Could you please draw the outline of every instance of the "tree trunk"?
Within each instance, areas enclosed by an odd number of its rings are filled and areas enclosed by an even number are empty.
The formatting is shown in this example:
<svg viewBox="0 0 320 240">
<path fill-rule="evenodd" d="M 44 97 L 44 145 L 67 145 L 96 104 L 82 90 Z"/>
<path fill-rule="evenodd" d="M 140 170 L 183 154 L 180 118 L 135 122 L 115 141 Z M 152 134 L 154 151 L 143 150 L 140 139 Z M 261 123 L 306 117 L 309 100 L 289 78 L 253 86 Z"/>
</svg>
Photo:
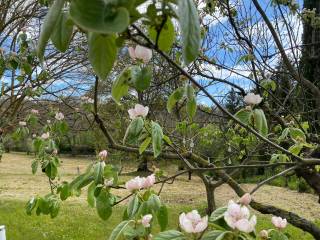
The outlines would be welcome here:
<svg viewBox="0 0 320 240">
<path fill-rule="evenodd" d="M 138 166 L 137 171 L 138 172 L 150 172 L 152 171 L 148 169 L 148 160 L 147 156 L 144 156 L 144 154 L 141 158 L 141 160 Z"/>
<path fill-rule="evenodd" d="M 320 88 L 319 76 L 320 74 L 320 29 L 312 27 L 310 23 L 306 21 L 303 26 L 303 37 L 302 35 L 303 43 L 302 55 L 300 65 L 302 72 L 303 76 L 310 81 L 316 86 Z M 311 91 L 306 91 L 304 97 L 309 101 L 305 105 L 307 111 L 311 113 L 306 115 L 306 116 L 312 130 L 317 130 L 319 126 L 318 120 L 320 120 L 320 108 L 314 99 L 315 97 Z M 319 17 L 320 9 L 320 0 L 304 0 L 304 8 L 309 9 L 316 9 L 316 16 Z M 313 111 L 317 109 L 319 111 Z"/>
<path fill-rule="evenodd" d="M 210 215 L 211 215 L 211 214 L 216 208 L 215 200 L 215 196 L 214 194 L 215 188 L 210 184 L 205 184 L 206 189 L 207 201 L 207 214 Z"/>
</svg>

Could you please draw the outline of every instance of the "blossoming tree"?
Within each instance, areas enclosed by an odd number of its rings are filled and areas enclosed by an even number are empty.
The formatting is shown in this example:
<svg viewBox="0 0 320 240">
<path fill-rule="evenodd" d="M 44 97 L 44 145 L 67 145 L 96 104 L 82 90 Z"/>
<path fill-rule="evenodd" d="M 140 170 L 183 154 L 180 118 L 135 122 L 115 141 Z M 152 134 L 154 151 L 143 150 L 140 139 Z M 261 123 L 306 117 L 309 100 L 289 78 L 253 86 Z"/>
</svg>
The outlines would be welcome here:
<svg viewBox="0 0 320 240">
<path fill-rule="evenodd" d="M 206 8 L 201 13 L 210 13 L 217 8 L 227 16 L 236 38 L 245 51 L 238 61 L 251 65 L 253 78 L 259 93 L 245 93 L 244 89 L 232 82 L 226 82 L 240 91 L 246 105 L 234 113 L 229 112 L 197 77 L 201 76 L 223 82 L 201 70 L 201 63 L 215 64 L 214 60 L 210 59 L 211 52 L 207 52 L 200 47 L 209 42 L 211 28 L 199 22 L 205 20 L 199 13 L 195 0 L 162 0 L 157 1 L 135 0 L 130 1 L 120 0 L 70 0 L 54 0 L 48 4 L 50 6 L 43 23 L 36 50 L 40 65 L 45 66 L 47 46 L 49 39 L 60 52 L 66 51 L 73 40 L 74 30 L 86 37 L 88 48 L 88 58 L 95 74 L 94 97 L 83 99 L 83 107 L 91 115 L 105 137 L 109 149 L 171 159 L 178 159 L 187 167 L 186 171 L 164 178 L 157 172 L 145 178 L 139 176 L 129 181 L 123 187 L 119 181 L 119 169 L 108 162 L 108 149 L 100 152 L 95 162 L 87 167 L 86 172 L 69 182 L 55 182 L 60 165 L 57 144 L 61 135 L 69 129 L 63 113 L 57 111 L 51 121 L 44 125 L 42 131 L 33 141 L 36 157 L 32 164 L 34 174 L 39 167 L 49 178 L 51 193 L 43 197 L 33 197 L 26 206 L 27 214 L 33 213 L 57 216 L 61 202 L 72 196 L 80 195 L 82 189 L 88 186 L 87 197 L 89 205 L 96 208 L 99 216 L 106 221 L 112 214 L 112 207 L 127 199 L 129 202 L 123 216 L 123 221 L 116 226 L 108 239 L 115 240 L 121 237 L 128 239 L 145 239 L 154 238 L 158 240 L 175 239 L 289 239 L 284 230 L 288 222 L 310 233 L 316 238 L 320 238 L 320 229 L 313 223 L 291 212 L 255 201 L 253 195 L 261 186 L 287 173 L 294 172 L 305 178 L 318 195 L 320 191 L 318 181 L 320 177 L 316 167 L 320 162 L 318 158 L 306 152 L 314 150 L 317 140 L 313 141 L 304 123 L 288 110 L 288 115 L 292 117 L 292 122 L 287 123 L 284 117 L 275 115 L 280 127 L 276 126 L 269 120 L 273 115 L 268 106 L 267 101 L 273 94 L 275 82 L 265 76 L 265 72 L 259 69 L 263 61 L 259 57 L 260 49 L 241 32 L 240 22 L 236 21 L 237 8 L 228 1 L 199 1 L 198 4 L 205 4 Z M 111 124 L 102 120 L 99 110 L 99 101 L 98 94 L 99 84 L 111 76 L 113 80 L 111 90 L 111 97 L 120 107 L 125 97 L 135 92 L 139 95 L 150 88 L 153 80 L 150 62 L 155 53 L 179 73 L 180 84 L 167 96 L 166 109 L 168 113 L 172 113 L 179 107 L 184 109 L 185 121 L 179 125 L 185 139 L 197 115 L 199 93 L 203 94 L 207 101 L 211 101 L 223 116 L 230 121 L 223 121 L 229 130 L 217 133 L 227 137 L 226 146 L 241 148 L 241 152 L 246 152 L 252 143 L 260 142 L 272 149 L 273 153 L 269 164 L 250 164 L 245 160 L 227 166 L 209 161 L 193 150 L 195 146 L 192 139 L 189 147 L 183 147 L 171 137 L 170 133 L 157 119 L 151 118 L 148 114 L 151 109 L 140 102 L 128 111 L 129 124 L 122 142 L 116 142 L 110 132 Z M 169 212 L 152 187 L 156 184 L 163 184 L 188 171 L 195 172 L 201 179 L 206 187 L 208 203 L 208 216 L 201 217 L 197 210 L 181 214 L 179 218 L 179 229 L 167 230 Z M 252 4 L 262 18 L 266 27 L 275 43 L 273 47 L 279 50 L 280 56 L 294 81 L 309 89 L 317 99 L 320 95 L 320 89 L 300 74 L 290 60 L 273 25 L 257 0 L 253 0 Z M 259 183 L 248 193 L 232 177 L 239 169 L 286 166 L 279 173 Z M 226 207 L 215 209 L 213 195 L 214 188 L 226 182 L 237 194 L 240 198 L 238 202 L 230 201 Z M 271 220 L 275 228 L 256 233 L 255 228 L 258 220 L 256 216 L 250 213 L 249 206 L 262 213 L 275 215 Z M 127 49 L 132 62 L 115 76 L 112 70 L 121 49 Z M 37 111 L 31 111 L 24 121 L 20 121 L 15 132 L 16 136 L 23 137 L 30 134 L 29 124 L 36 119 Z M 272 1 L 274 5 L 297 13 L 297 4 L 291 1 Z M 128 196 L 119 200 L 112 192 L 113 188 L 127 188 Z M 152 228 L 155 217 L 160 227 L 160 232 L 155 233 Z M 287 148 L 279 144 L 285 139 L 291 144 Z M 174 56 L 170 53 L 170 49 L 176 49 L 178 53 Z M 219 179 L 215 183 L 212 175 Z M 208 129 L 203 128 L 208 137 Z"/>
</svg>

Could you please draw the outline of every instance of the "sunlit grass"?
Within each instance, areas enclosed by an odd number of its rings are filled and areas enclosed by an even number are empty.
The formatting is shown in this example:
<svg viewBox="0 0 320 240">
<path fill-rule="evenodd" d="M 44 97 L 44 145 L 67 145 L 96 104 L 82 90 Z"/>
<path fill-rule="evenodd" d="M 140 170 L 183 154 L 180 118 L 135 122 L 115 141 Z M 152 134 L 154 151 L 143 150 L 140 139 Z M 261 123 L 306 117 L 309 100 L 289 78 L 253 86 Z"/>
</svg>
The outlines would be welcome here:
<svg viewBox="0 0 320 240">
<path fill-rule="evenodd" d="M 39 240 L 43 239 L 54 240 L 86 240 L 91 239 L 98 240 L 107 239 L 112 229 L 120 222 L 124 208 L 124 206 L 115 207 L 112 217 L 106 222 L 100 220 L 96 213 L 95 209 L 90 208 L 86 204 L 64 203 L 60 213 L 57 218 L 53 219 L 47 216 L 26 216 L 24 209 L 24 202 L 10 200 L 4 201 L 0 201 L 0 225 L 6 225 L 7 231 L 7 238 L 10 240 Z M 178 217 L 180 212 L 191 210 L 191 206 L 179 205 L 170 205 L 169 208 L 170 209 L 169 228 L 176 228 L 178 223 Z M 289 226 L 286 231 L 293 236 L 293 239 L 302 240 L 309 240 L 313 239 L 311 236 L 304 233 L 300 230 L 291 226 Z M 259 215 L 258 222 L 257 231 L 266 228 L 272 227 L 270 220 L 270 216 Z M 203 211 L 203 207 L 199 206 L 199 208 Z"/>
</svg>

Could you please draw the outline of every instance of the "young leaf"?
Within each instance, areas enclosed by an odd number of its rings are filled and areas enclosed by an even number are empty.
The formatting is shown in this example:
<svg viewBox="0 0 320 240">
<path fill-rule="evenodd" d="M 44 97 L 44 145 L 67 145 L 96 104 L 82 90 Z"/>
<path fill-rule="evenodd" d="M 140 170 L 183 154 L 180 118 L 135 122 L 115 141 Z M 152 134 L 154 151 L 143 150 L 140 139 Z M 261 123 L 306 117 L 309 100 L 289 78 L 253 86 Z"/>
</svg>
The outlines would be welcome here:
<svg viewBox="0 0 320 240">
<path fill-rule="evenodd" d="M 174 230 L 167 230 L 169 231 L 161 232 L 153 238 L 155 239 L 153 240 L 183 240 L 187 239 L 184 235 L 184 234 L 178 231 Z"/>
<path fill-rule="evenodd" d="M 232 232 L 228 231 L 214 230 L 215 231 L 210 231 L 204 234 L 202 238 L 200 239 L 203 240 L 220 240 L 227 239 L 229 238 L 224 238 L 228 235 L 231 235 L 232 237 Z"/>
<path fill-rule="evenodd" d="M 101 184 L 103 184 L 103 179 L 105 163 L 103 162 L 100 162 L 96 163 L 96 164 L 94 168 L 94 181 L 96 185 Z"/>
<path fill-rule="evenodd" d="M 128 220 L 121 222 L 119 225 L 114 228 L 109 238 L 109 240 L 117 240 L 119 239 L 121 235 L 125 230 L 131 222 L 134 222 L 131 220 Z"/>
<path fill-rule="evenodd" d="M 264 114 L 263 110 L 259 109 L 255 109 L 253 112 L 253 124 L 254 126 L 259 132 L 260 133 L 265 136 L 268 134 L 268 127 L 266 118 Z"/>
<path fill-rule="evenodd" d="M 150 67 L 145 67 L 141 69 L 139 67 L 135 67 L 133 68 L 132 69 L 132 80 L 134 84 L 134 86 L 136 90 L 141 92 L 149 88 L 151 82 L 152 76 L 152 71 Z"/>
<path fill-rule="evenodd" d="M 106 220 L 111 216 L 112 212 L 112 208 L 109 201 L 109 196 L 110 194 L 104 189 L 102 189 L 99 195 L 96 199 L 96 206 L 98 214 L 101 219 Z"/>
<path fill-rule="evenodd" d="M 137 141 L 140 134 L 143 129 L 144 125 L 144 120 L 140 117 L 133 119 L 127 129 L 126 132 L 123 142 L 127 142 L 132 144 L 136 142 Z"/>
<path fill-rule="evenodd" d="M 161 202 L 159 196 L 155 194 L 152 194 L 149 198 L 147 202 L 148 202 L 148 207 L 150 210 L 157 211 L 159 210 L 161 206 Z"/>
<path fill-rule="evenodd" d="M 88 41 L 89 49 L 89 59 L 92 66 L 97 75 L 103 80 L 105 80 L 108 74 L 111 70 L 116 59 L 117 53 L 117 47 L 115 42 L 116 38 L 114 35 L 103 35 L 95 33 L 91 33 L 90 32 Z"/>
<path fill-rule="evenodd" d="M 139 154 L 141 155 L 148 147 L 151 142 L 151 137 L 147 137 L 142 143 L 139 148 Z"/>
<path fill-rule="evenodd" d="M 39 163 L 39 161 L 35 159 L 34 161 L 33 159 L 31 166 L 32 170 L 32 174 L 35 174 L 37 171 Z"/>
<path fill-rule="evenodd" d="M 165 205 L 162 205 L 157 213 L 157 217 L 161 232 L 162 231 L 163 231 L 167 228 L 168 224 L 168 211 Z"/>
<path fill-rule="evenodd" d="M 252 112 L 251 110 L 243 109 L 239 110 L 235 115 L 236 118 L 238 119 L 243 123 L 247 125 L 251 122 L 251 118 L 253 113 Z"/>
<path fill-rule="evenodd" d="M 223 218 L 224 214 L 227 210 L 227 207 L 222 207 L 217 209 L 211 214 L 211 215 L 209 219 L 209 222 L 214 222 L 222 218 Z"/>
<path fill-rule="evenodd" d="M 182 45 L 183 51 L 183 58 L 186 65 L 190 64 L 199 54 L 201 36 L 200 35 L 200 26 L 198 12 L 194 2 L 194 0 L 178 0 L 178 16 L 181 29 L 183 46 Z"/>
<path fill-rule="evenodd" d="M 35 209 L 38 203 L 38 198 L 32 197 L 29 201 L 26 206 L 26 211 L 27 215 L 31 215 L 31 214 L 33 210 L 34 209 Z"/>
<path fill-rule="evenodd" d="M 120 104 L 120 99 L 128 93 L 129 87 L 128 82 L 131 77 L 131 69 L 129 68 L 127 68 L 122 71 L 122 72 L 117 78 L 113 84 L 112 87 L 111 93 L 113 98 L 116 103 Z"/>
<path fill-rule="evenodd" d="M 67 50 L 72 37 L 73 31 L 73 23 L 71 19 L 69 18 L 69 14 L 66 12 L 62 12 L 60 15 L 53 32 L 52 31 L 51 40 L 54 45 L 59 51 L 64 52 Z"/>
<path fill-rule="evenodd" d="M 60 186 L 59 190 L 60 194 L 60 199 L 63 201 L 67 199 L 71 194 L 69 186 L 70 185 L 66 182 L 65 182 Z"/>
<path fill-rule="evenodd" d="M 65 0 L 55 0 L 49 10 L 49 11 L 46 16 L 43 24 L 41 28 L 41 30 L 38 43 L 37 44 L 37 55 L 42 63 L 43 60 L 44 52 L 45 52 L 45 48 L 50 37 L 56 25 L 60 15 L 62 9 L 64 5 Z"/>
<path fill-rule="evenodd" d="M 194 91 L 194 87 L 193 89 L 192 85 L 187 85 L 186 88 L 187 103 L 186 106 L 187 113 L 190 119 L 193 119 L 194 115 L 195 117 L 197 106 L 196 99 Z"/>
<path fill-rule="evenodd" d="M 132 218 L 137 212 L 139 208 L 140 203 L 139 202 L 139 198 L 136 194 L 129 202 L 127 208 L 127 214 L 128 218 Z"/>
<path fill-rule="evenodd" d="M 72 0 L 70 6 L 70 14 L 74 22 L 86 31 L 100 33 L 104 34 L 115 33 L 119 33 L 125 31 L 129 23 L 129 13 L 127 9 L 123 7 L 118 7 L 110 1 L 106 1 L 96 0 Z"/>
<path fill-rule="evenodd" d="M 166 52 L 170 51 L 175 39 L 175 30 L 172 22 L 170 18 L 168 17 L 159 34 L 158 39 L 158 45 L 159 49 L 165 52 Z M 157 37 L 159 30 L 156 28 L 159 26 L 153 26 L 149 28 L 149 34 L 154 43 L 156 43 Z"/>
<path fill-rule="evenodd" d="M 194 117 L 196 113 L 197 107 L 196 99 L 194 98 L 190 99 L 188 99 L 187 102 L 186 107 L 187 113 L 190 119 L 194 119 L 192 118 Z"/>
<path fill-rule="evenodd" d="M 304 133 L 301 129 L 295 128 L 290 128 L 290 137 L 294 140 L 298 142 L 304 142 L 306 141 L 306 137 Z"/>
<path fill-rule="evenodd" d="M 167 110 L 170 114 L 172 111 L 172 110 L 177 102 L 183 97 L 184 93 L 184 88 L 177 88 L 169 97 L 167 103 Z"/>
<path fill-rule="evenodd" d="M 152 121 L 152 143 L 153 147 L 154 155 L 155 158 L 159 156 L 162 150 L 162 146 L 163 132 L 161 126 L 157 123 Z"/>
</svg>

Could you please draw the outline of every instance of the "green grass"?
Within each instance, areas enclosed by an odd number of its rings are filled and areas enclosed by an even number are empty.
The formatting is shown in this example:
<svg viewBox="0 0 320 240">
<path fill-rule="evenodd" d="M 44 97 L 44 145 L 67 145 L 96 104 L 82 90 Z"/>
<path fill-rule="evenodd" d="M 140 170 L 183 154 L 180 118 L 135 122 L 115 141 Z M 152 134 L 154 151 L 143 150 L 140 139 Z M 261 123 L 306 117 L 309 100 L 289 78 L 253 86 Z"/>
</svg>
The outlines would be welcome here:
<svg viewBox="0 0 320 240">
<path fill-rule="evenodd" d="M 111 218 L 105 222 L 99 219 L 95 210 L 90 208 L 86 205 L 67 202 L 63 204 L 62 208 L 57 218 L 53 219 L 47 216 L 26 216 L 24 209 L 24 202 L 9 200 L 11 201 L 0 200 L 0 225 L 6 225 L 8 240 L 40 240 L 44 239 L 53 240 L 84 240 L 91 239 L 98 240 L 107 239 L 113 227 L 117 225 L 121 219 L 124 206 L 119 206 L 114 208 L 114 212 Z M 169 206 L 170 213 L 169 222 L 170 228 L 176 228 L 178 223 L 179 212 L 191 210 L 192 206 L 185 206 L 181 205 L 173 206 Z M 300 230 L 289 225 L 287 232 L 292 235 L 293 239 L 302 240 L 313 240 L 311 236 L 304 233 Z M 259 215 L 257 230 L 258 232 L 265 228 L 271 228 L 270 216 Z"/>
</svg>

